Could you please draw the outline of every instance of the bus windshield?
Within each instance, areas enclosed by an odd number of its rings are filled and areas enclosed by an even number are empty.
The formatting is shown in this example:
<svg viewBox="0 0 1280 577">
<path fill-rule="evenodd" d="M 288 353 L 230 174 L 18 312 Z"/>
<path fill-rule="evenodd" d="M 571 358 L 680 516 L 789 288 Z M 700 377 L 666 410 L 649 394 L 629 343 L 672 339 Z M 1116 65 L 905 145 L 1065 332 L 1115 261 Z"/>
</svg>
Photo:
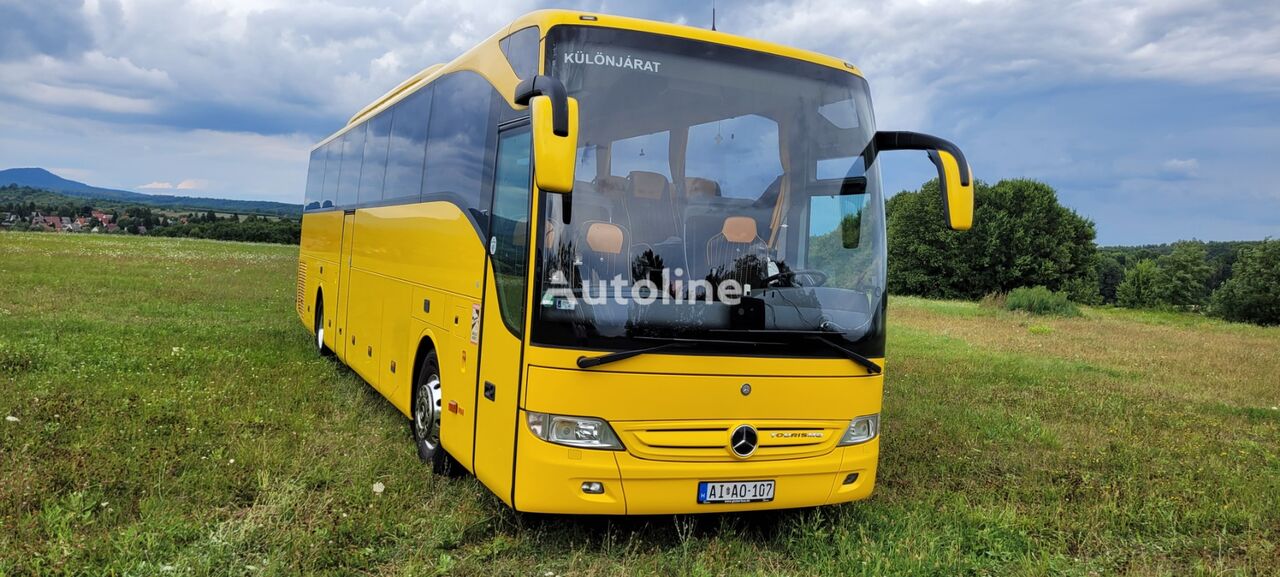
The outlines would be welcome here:
<svg viewBox="0 0 1280 577">
<path fill-rule="evenodd" d="M 866 159 L 875 129 L 865 80 L 851 72 L 779 56 L 693 40 L 598 27 L 557 26 L 547 35 L 547 72 L 561 79 L 581 109 L 575 189 L 570 195 L 543 194 L 531 337 L 535 343 L 590 349 L 626 349 L 654 345 L 654 340 L 687 338 L 723 343 L 726 347 L 750 344 L 765 355 L 837 356 L 831 348 L 811 341 L 821 338 L 867 356 L 882 356 L 885 279 L 885 227 L 878 167 Z"/>
</svg>

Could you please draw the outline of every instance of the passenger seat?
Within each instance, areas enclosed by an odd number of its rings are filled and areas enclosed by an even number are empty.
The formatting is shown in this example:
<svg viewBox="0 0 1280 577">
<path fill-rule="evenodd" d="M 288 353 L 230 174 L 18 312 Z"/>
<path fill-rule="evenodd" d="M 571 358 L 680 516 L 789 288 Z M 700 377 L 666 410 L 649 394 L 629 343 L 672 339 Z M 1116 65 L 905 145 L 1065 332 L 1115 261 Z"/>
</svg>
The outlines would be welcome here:
<svg viewBox="0 0 1280 577">
<path fill-rule="evenodd" d="M 643 171 L 632 171 L 627 179 L 630 185 L 627 197 L 627 210 L 633 236 L 632 243 L 653 246 L 679 236 L 674 204 L 669 182 L 665 176 L 658 173 Z"/>
<path fill-rule="evenodd" d="M 766 242 L 758 235 L 756 219 L 746 216 L 731 216 L 724 219 L 720 232 L 711 237 L 706 244 L 706 265 L 708 272 L 723 269 L 723 273 L 718 275 L 721 279 L 732 278 L 743 284 L 757 282 L 767 276 L 768 248 Z"/>
</svg>

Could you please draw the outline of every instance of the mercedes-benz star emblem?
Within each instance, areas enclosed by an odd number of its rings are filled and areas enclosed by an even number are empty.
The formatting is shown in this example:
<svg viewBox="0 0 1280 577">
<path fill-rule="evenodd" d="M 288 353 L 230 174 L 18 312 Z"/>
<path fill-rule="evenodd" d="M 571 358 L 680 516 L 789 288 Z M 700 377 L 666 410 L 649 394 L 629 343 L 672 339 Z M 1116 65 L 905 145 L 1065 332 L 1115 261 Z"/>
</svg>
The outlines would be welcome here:
<svg viewBox="0 0 1280 577">
<path fill-rule="evenodd" d="M 743 396 L 748 396 L 752 392 L 752 388 L 749 383 L 745 383 L 741 386 L 740 391 Z"/>
<path fill-rule="evenodd" d="M 750 425 L 741 425 L 733 431 L 730 440 L 730 450 L 737 456 L 741 458 L 746 458 L 751 456 L 757 448 L 758 442 L 758 434 L 756 429 Z"/>
</svg>

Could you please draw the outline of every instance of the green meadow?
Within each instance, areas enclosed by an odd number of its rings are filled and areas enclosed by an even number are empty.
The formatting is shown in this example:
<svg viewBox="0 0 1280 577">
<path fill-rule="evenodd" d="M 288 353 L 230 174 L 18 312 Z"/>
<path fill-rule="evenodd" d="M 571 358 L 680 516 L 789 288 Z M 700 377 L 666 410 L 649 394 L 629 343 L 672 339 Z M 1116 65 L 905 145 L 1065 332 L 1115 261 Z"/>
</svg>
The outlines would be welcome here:
<svg viewBox="0 0 1280 577">
<path fill-rule="evenodd" d="M 141 237 L 0 233 L 0 523 L 0 575 L 727 575 L 1273 575 L 1280 567 L 1280 329 L 1227 323 L 1189 314 L 1085 308 L 1081 317 L 1036 317 L 963 302 L 892 298 L 880 478 L 873 498 L 850 505 L 758 514 L 628 518 L 526 516 L 511 512 L 472 478 L 440 479 L 416 459 L 406 420 L 352 372 L 316 354 L 293 309 L 297 247 Z"/>
</svg>

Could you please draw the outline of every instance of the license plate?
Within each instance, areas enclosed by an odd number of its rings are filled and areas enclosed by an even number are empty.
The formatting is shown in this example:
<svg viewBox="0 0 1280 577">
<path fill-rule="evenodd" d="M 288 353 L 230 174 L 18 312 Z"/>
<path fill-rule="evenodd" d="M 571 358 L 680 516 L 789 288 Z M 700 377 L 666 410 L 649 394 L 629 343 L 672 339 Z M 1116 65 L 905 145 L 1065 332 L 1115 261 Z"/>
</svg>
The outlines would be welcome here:
<svg viewBox="0 0 1280 577">
<path fill-rule="evenodd" d="M 771 480 L 760 481 L 699 482 L 697 500 L 698 504 L 717 503 L 735 503 L 764 502 L 773 501 L 774 495 L 775 481 Z"/>
</svg>

